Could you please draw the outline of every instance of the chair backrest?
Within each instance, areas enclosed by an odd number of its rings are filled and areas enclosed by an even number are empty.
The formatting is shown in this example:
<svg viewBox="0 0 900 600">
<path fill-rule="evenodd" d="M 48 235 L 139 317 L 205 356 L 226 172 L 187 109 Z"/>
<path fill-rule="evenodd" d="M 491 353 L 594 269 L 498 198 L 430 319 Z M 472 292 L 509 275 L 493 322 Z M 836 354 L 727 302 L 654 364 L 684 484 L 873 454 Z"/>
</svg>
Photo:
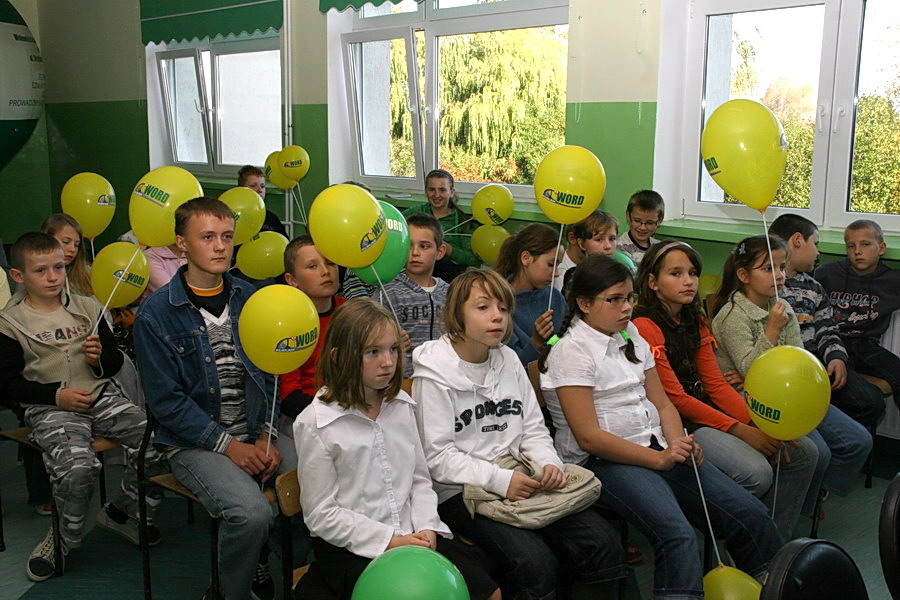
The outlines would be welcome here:
<svg viewBox="0 0 900 600">
<path fill-rule="evenodd" d="M 879 523 L 879 549 L 882 568 L 887 586 L 894 600 L 900 600 L 900 473 L 899 473 L 887 488 L 881 509 Z"/>
<path fill-rule="evenodd" d="M 526 366 L 528 378 L 534 390 L 538 402 L 542 409 L 545 405 L 545 402 L 540 385 L 540 372 L 538 366 L 538 361 L 531 361 Z"/>
<path fill-rule="evenodd" d="M 411 395 L 412 391 L 412 382 L 413 382 L 412 378 L 407 378 L 402 381 L 401 389 L 408 394 Z"/>
<path fill-rule="evenodd" d="M 768 578 L 761 592 L 760 600 L 869 600 L 864 581 L 852 558 L 835 543 L 821 539 L 799 538 L 788 543 L 778 552 L 770 564 Z"/>
<path fill-rule="evenodd" d="M 300 486 L 298 478 L 298 472 L 296 468 L 277 476 L 275 484 L 276 494 L 280 510 L 286 517 L 292 517 L 302 512 L 300 501 Z"/>
</svg>

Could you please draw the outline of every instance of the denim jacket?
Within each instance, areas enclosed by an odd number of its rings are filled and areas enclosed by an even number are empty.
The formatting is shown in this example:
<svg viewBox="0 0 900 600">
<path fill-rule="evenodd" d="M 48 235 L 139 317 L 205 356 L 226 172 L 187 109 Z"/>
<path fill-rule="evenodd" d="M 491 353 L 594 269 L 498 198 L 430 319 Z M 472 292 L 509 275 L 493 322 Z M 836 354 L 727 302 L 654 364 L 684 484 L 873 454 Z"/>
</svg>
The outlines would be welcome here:
<svg viewBox="0 0 900 600">
<path fill-rule="evenodd" d="M 134 323 L 134 337 L 138 368 L 147 405 L 157 421 L 155 443 L 181 448 L 201 448 L 212 450 L 226 429 L 220 423 L 220 390 L 215 358 L 202 315 L 189 299 L 182 274 L 187 269 L 184 265 L 170 281 L 142 302 Z M 274 423 L 278 420 L 278 403 L 274 396 L 274 379 L 250 362 L 240 342 L 238 331 L 239 315 L 246 301 L 255 289 L 248 283 L 235 279 L 226 273 L 223 277 L 229 290 L 228 309 L 230 313 L 233 343 L 246 371 L 244 388 L 247 422 L 251 439 L 257 439 L 265 427 L 275 403 Z"/>
</svg>

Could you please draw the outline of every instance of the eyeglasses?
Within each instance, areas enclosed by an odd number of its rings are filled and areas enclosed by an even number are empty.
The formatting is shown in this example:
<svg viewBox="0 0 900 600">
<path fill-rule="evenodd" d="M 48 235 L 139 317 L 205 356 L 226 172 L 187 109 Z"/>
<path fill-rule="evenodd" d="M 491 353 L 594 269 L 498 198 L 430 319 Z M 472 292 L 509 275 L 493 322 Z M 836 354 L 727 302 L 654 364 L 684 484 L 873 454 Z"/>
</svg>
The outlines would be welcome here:
<svg viewBox="0 0 900 600">
<path fill-rule="evenodd" d="M 603 298 L 599 298 L 603 301 L 614 307 L 622 307 L 626 302 L 632 306 L 636 305 L 638 299 L 638 295 L 635 291 L 625 296 L 614 296 Z"/>
<path fill-rule="evenodd" d="M 635 218 L 631 218 L 631 223 L 637 226 L 654 227 L 660 225 L 658 220 L 649 221 L 651 220 L 642 220 Z"/>
</svg>

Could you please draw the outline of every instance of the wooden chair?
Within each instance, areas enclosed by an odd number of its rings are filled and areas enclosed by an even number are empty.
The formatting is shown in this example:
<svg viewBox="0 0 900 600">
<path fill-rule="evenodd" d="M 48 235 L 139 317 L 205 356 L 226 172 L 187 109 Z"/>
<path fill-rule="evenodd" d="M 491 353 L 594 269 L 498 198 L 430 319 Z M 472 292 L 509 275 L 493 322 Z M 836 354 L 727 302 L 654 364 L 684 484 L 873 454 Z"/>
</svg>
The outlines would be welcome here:
<svg viewBox="0 0 900 600">
<path fill-rule="evenodd" d="M 877 439 L 877 423 L 871 425 L 870 430 L 873 442 L 873 446 L 865 465 L 864 470 L 866 475 L 865 484 L 865 488 L 872 488 L 872 481 L 874 465 L 875 446 Z M 862 377 L 867 381 L 877 387 L 882 394 L 886 403 L 890 402 L 894 392 L 889 383 L 885 380 L 874 376 L 863 374 Z"/>
<path fill-rule="evenodd" d="M 300 487 L 297 468 L 277 476 L 275 483 L 275 492 L 280 512 L 279 518 L 283 520 L 281 532 L 282 566 L 283 598 L 288 599 L 292 598 L 292 593 L 298 582 L 309 569 L 309 564 L 293 570 L 293 549 L 290 526 L 291 519 L 301 514 L 302 510 L 300 503 Z"/>
<path fill-rule="evenodd" d="M 403 391 L 410 395 L 412 394 L 412 382 L 413 382 L 412 378 L 408 378 L 403 380 L 401 387 L 402 391 Z"/>
</svg>

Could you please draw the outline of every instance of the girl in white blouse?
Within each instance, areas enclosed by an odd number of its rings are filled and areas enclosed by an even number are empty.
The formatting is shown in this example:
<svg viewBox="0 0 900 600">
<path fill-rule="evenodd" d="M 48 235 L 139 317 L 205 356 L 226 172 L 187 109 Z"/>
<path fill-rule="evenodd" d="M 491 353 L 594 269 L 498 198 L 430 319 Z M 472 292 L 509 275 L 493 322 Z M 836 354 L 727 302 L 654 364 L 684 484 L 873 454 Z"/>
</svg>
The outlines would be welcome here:
<svg viewBox="0 0 900 600">
<path fill-rule="evenodd" d="M 465 579 L 472 598 L 500 598 L 498 587 L 480 566 L 482 559 L 475 548 L 450 540 L 450 531 L 437 514 L 437 501 L 417 431 L 413 401 L 401 388 L 402 356 L 398 351 L 400 330 L 389 312 L 370 300 L 357 299 L 336 309 L 329 326 L 317 369 L 323 384 L 312 403 L 300 414 L 294 424 L 294 437 L 299 459 L 298 470 L 304 519 L 312 535 L 316 560 L 297 587 L 298 598 L 350 598 L 356 581 L 370 560 L 393 548 L 406 545 L 420 546 L 441 552 L 457 566 Z"/>
<path fill-rule="evenodd" d="M 586 258 L 573 272 L 568 300 L 568 315 L 553 346 L 547 346 L 540 360 L 542 389 L 557 432 L 555 442 L 563 461 L 580 463 L 593 471 L 603 484 L 600 500 L 636 526 L 654 546 L 654 599 L 703 597 L 701 562 L 693 523 L 704 523 L 703 509 L 691 458 L 695 458 L 716 537 L 724 537 L 738 568 L 757 578 L 764 578 L 769 562 L 783 542 L 764 504 L 702 458 L 699 446 L 683 430 L 680 416 L 662 387 L 650 349 L 630 320 L 635 295 L 629 269 L 608 256 L 596 255 Z"/>
</svg>

